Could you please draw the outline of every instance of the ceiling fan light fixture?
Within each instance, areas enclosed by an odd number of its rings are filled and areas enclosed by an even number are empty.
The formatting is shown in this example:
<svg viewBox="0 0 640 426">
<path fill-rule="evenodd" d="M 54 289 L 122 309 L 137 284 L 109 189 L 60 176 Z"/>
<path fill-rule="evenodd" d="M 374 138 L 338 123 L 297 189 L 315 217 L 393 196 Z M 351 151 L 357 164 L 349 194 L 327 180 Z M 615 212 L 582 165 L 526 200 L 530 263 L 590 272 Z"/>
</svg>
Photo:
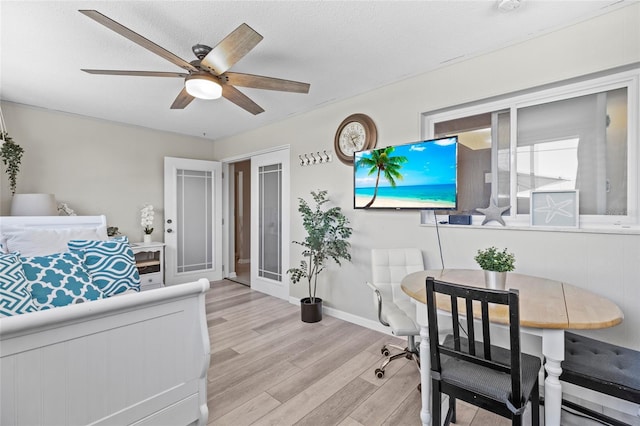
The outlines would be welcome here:
<svg viewBox="0 0 640 426">
<path fill-rule="evenodd" d="M 185 88 L 188 94 L 196 98 L 203 99 L 217 99 L 221 97 L 222 93 L 222 87 L 214 76 L 203 74 L 194 74 L 185 78 Z"/>
</svg>

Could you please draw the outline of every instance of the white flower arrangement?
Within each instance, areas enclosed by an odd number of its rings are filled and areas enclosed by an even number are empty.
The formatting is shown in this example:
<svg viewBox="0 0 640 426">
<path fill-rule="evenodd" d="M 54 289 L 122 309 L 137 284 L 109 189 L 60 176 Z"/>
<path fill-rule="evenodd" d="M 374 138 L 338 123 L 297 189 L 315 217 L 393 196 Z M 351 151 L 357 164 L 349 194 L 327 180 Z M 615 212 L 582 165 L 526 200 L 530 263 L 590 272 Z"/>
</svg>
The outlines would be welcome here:
<svg viewBox="0 0 640 426">
<path fill-rule="evenodd" d="M 143 228 L 145 234 L 149 235 L 153 232 L 154 228 L 152 227 L 154 218 L 154 212 L 152 204 L 146 204 L 141 210 L 141 224 Z"/>
</svg>

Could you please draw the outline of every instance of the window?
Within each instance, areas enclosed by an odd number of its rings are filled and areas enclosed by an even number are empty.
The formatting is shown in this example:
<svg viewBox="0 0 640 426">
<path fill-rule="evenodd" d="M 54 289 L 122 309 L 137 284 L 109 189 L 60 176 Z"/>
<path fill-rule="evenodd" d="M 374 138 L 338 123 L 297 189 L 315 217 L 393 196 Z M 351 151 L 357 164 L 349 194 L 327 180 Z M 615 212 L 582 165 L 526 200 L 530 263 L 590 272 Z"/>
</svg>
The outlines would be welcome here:
<svg viewBox="0 0 640 426">
<path fill-rule="evenodd" d="M 459 214 L 479 214 L 474 209 L 488 206 L 492 198 L 499 207 L 511 206 L 508 219 L 515 223 L 528 223 L 531 190 L 579 190 L 579 210 L 582 224 L 638 224 L 638 82 L 639 70 L 505 98 L 469 107 L 462 107 L 425 115 L 424 127 L 428 137 L 459 136 Z"/>
</svg>

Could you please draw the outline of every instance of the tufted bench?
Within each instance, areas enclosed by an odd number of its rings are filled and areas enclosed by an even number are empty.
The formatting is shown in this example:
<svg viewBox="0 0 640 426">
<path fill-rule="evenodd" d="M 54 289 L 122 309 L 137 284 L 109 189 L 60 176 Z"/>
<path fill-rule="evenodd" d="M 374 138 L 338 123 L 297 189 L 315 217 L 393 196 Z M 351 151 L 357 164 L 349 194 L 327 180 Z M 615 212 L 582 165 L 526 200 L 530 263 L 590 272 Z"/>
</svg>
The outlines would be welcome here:
<svg viewBox="0 0 640 426">
<path fill-rule="evenodd" d="M 565 331 L 565 359 L 562 364 L 563 371 L 560 380 L 635 403 L 640 405 L 640 352 L 571 333 Z M 614 425 L 624 425 L 626 424 L 571 402 L 563 399 L 563 405 L 601 420 Z"/>
</svg>

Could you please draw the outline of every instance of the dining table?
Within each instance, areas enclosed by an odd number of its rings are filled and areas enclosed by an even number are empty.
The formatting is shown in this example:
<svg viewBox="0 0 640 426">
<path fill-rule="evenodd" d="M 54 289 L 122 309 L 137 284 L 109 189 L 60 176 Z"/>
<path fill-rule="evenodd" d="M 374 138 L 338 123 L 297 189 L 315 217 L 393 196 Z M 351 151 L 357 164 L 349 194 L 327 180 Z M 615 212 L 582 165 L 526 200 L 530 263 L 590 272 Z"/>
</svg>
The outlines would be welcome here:
<svg viewBox="0 0 640 426">
<path fill-rule="evenodd" d="M 590 291 L 562 281 L 516 273 L 508 272 L 505 289 L 517 289 L 519 293 L 521 333 L 526 333 L 541 336 L 542 351 L 546 376 L 544 383 L 544 421 L 546 426 L 559 426 L 562 402 L 562 387 L 560 379 L 564 357 L 564 331 L 569 329 L 578 330 L 599 329 L 615 326 L 623 321 L 624 315 L 618 306 L 607 298 Z M 401 283 L 401 289 L 415 301 L 417 322 L 420 327 L 420 349 L 422 404 L 420 417 L 423 425 L 430 425 L 431 379 L 426 297 L 426 277 L 432 277 L 436 280 L 481 288 L 485 287 L 484 271 L 468 269 L 439 269 L 414 272 L 404 277 Z M 507 310 L 504 315 L 492 315 L 491 321 L 497 324 L 508 324 Z M 449 306 L 437 304 L 440 312 L 446 314 Z"/>
</svg>

